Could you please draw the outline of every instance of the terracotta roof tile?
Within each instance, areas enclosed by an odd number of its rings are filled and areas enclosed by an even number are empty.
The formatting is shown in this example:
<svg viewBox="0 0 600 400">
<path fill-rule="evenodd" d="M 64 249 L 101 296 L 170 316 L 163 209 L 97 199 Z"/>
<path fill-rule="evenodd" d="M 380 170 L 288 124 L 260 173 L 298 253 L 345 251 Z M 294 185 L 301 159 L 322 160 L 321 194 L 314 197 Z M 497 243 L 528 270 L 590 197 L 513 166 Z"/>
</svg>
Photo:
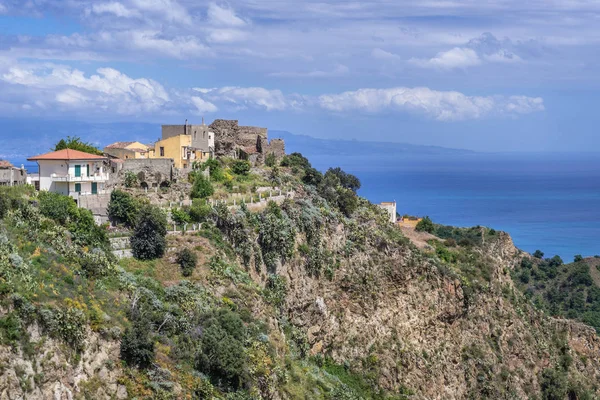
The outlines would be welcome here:
<svg viewBox="0 0 600 400">
<path fill-rule="evenodd" d="M 0 160 L 0 168 L 8 168 L 13 167 L 13 164 L 6 160 Z"/>
<path fill-rule="evenodd" d="M 48 160 L 101 160 L 106 159 L 106 157 L 92 154 L 72 149 L 64 149 L 57 151 L 51 152 L 36 156 L 28 158 L 27 161 Z"/>
</svg>

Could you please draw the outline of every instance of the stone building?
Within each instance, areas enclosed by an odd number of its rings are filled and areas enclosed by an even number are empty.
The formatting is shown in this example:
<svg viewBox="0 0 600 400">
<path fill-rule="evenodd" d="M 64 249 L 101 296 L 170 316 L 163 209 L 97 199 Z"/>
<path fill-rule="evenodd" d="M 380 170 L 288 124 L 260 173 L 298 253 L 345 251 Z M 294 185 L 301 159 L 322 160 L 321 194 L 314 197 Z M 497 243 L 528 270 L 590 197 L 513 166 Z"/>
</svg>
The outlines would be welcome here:
<svg viewBox="0 0 600 400">
<path fill-rule="evenodd" d="M 271 153 L 280 158 L 285 155 L 285 145 L 283 139 L 274 139 L 269 142 L 267 128 L 248 126 L 240 126 L 237 120 L 230 120 L 216 119 L 209 125 L 209 129 L 215 133 L 215 155 L 237 158 L 247 159 L 254 163 L 263 163 L 266 156 Z"/>
<path fill-rule="evenodd" d="M 173 159 L 163 158 L 156 159 L 129 159 L 124 161 L 119 173 L 119 180 L 121 183 L 128 172 L 133 173 L 137 176 L 139 184 L 141 188 L 147 188 L 166 187 L 170 185 L 172 181 L 176 178 L 174 169 L 175 167 Z"/>
<path fill-rule="evenodd" d="M 23 166 L 19 167 L 21 168 L 16 167 L 8 161 L 4 160 L 0 160 L 0 186 L 13 186 L 25 184 L 27 183 L 27 172 Z"/>
</svg>

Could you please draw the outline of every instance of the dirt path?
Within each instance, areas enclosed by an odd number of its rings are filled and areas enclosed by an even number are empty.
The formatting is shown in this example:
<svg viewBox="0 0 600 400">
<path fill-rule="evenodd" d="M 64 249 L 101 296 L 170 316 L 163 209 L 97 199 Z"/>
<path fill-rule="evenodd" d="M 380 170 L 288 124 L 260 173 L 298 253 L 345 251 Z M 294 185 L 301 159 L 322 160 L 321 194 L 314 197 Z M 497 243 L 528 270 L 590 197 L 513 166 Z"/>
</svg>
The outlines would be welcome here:
<svg viewBox="0 0 600 400">
<path fill-rule="evenodd" d="M 406 226 L 399 226 L 403 234 L 414 244 L 421 249 L 426 248 L 430 248 L 432 247 L 426 242 L 433 239 L 441 240 L 439 238 L 429 233 L 425 232 L 420 232 L 415 230 L 414 227 Z"/>
</svg>

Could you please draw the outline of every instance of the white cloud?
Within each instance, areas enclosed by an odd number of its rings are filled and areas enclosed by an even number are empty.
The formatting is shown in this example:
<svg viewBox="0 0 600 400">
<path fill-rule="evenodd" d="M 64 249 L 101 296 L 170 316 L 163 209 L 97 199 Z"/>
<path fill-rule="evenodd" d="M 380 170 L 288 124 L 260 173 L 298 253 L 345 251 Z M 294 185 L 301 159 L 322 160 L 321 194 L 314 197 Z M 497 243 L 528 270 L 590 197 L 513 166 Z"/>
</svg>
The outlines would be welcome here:
<svg viewBox="0 0 600 400">
<path fill-rule="evenodd" d="M 132 5 L 145 15 L 146 13 L 150 13 L 173 23 L 190 24 L 192 20 L 187 10 L 175 0 L 130 0 Z"/>
<path fill-rule="evenodd" d="M 241 41 L 247 39 L 247 33 L 237 29 L 210 29 L 207 37 L 207 41 L 214 43 L 231 43 Z"/>
<path fill-rule="evenodd" d="M 41 103 L 55 101 L 58 105 L 66 106 L 72 109 L 87 109 L 93 111 L 111 111 L 118 114 L 131 115 L 158 111 L 170 101 L 170 97 L 162 85 L 152 80 L 143 78 L 134 79 L 112 68 L 99 68 L 95 74 L 88 77 L 82 71 L 65 66 L 49 65 L 13 66 L 0 76 L 1 81 L 14 85 L 19 85 L 31 90 L 39 96 L 38 101 L 45 97 Z"/>
<path fill-rule="evenodd" d="M 228 103 L 238 108 L 256 108 L 265 109 L 266 111 L 283 110 L 290 107 L 290 104 L 284 95 L 280 90 L 272 90 L 260 87 L 236 87 L 232 86 L 213 89 L 199 88 L 193 90 L 203 94 L 204 99 L 214 102 L 221 102 Z"/>
<path fill-rule="evenodd" d="M 118 17 L 129 18 L 136 17 L 140 17 L 140 13 L 136 10 L 132 10 L 126 7 L 122 3 L 116 2 L 109 2 L 103 3 L 93 4 L 92 7 L 85 11 L 89 14 L 112 14 Z"/>
<path fill-rule="evenodd" d="M 464 68 L 479 65 L 482 63 L 477 53 L 473 49 L 456 47 L 452 49 L 444 52 L 439 52 L 436 56 L 430 59 L 419 59 L 411 58 L 410 62 L 415 65 L 426 68 L 438 68 L 443 69 Z"/>
<path fill-rule="evenodd" d="M 210 3 L 207 12 L 208 19 L 209 23 L 214 25 L 234 27 L 240 27 L 246 25 L 246 21 L 237 16 L 234 10 L 230 8 L 226 7 L 222 7 L 215 3 Z"/>
<path fill-rule="evenodd" d="M 4 14 L 8 12 L 8 10 L 6 6 L 2 3 L 0 3 L 0 14 Z"/>
<path fill-rule="evenodd" d="M 318 98 L 318 105 L 327 110 L 339 112 L 358 111 L 373 113 L 392 111 L 400 111 L 420 113 L 441 121 L 477 119 L 494 115 L 526 114 L 544 110 L 543 99 L 523 96 L 513 96 L 508 98 L 501 96 L 468 96 L 462 93 L 454 91 L 437 91 L 424 87 L 411 88 L 399 87 L 386 89 L 360 89 L 339 94 L 323 95 Z"/>
<path fill-rule="evenodd" d="M 200 113 L 210 113 L 215 112 L 218 110 L 217 106 L 212 103 L 201 98 L 196 96 L 191 96 L 191 100 L 193 104 L 196 108 L 199 114 Z"/>
<path fill-rule="evenodd" d="M 386 51 L 380 48 L 376 48 L 371 51 L 371 56 L 376 59 L 390 61 L 396 61 L 402 59 L 399 55 Z"/>
</svg>

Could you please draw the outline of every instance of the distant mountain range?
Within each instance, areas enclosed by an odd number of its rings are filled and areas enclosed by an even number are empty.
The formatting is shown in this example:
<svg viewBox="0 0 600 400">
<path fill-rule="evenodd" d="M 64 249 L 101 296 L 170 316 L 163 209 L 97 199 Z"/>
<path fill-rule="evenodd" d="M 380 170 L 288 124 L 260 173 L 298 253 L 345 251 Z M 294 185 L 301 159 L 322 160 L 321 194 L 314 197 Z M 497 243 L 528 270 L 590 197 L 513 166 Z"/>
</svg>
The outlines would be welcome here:
<svg viewBox="0 0 600 400">
<path fill-rule="evenodd" d="M 286 148 L 286 153 L 295 152 L 300 152 L 310 158 L 311 155 L 318 156 L 332 155 L 333 156 L 345 156 L 361 154 L 378 155 L 376 154 L 389 155 L 393 155 L 405 153 L 409 153 L 413 155 L 425 154 L 429 155 L 442 154 L 450 155 L 467 154 L 475 153 L 473 151 L 467 150 L 446 148 L 437 146 L 429 146 L 392 142 L 377 142 L 367 141 L 315 138 L 310 136 L 293 134 L 287 131 L 269 130 L 269 138 L 281 138 L 285 140 Z"/>
<path fill-rule="evenodd" d="M 74 121 L 28 119 L 0 119 L 0 159 L 7 159 L 16 164 L 27 163 L 25 158 L 49 151 L 57 141 L 68 136 L 78 136 L 83 140 L 94 144 L 101 148 L 115 141 L 133 140 L 148 143 L 156 141 L 161 136 L 161 129 L 159 124 L 134 122 L 98 123 Z M 308 157 L 315 156 L 338 156 L 362 154 L 378 155 L 376 154 L 389 155 L 408 153 L 413 155 L 426 154 L 450 154 L 473 153 L 469 151 L 432 146 L 425 146 L 402 143 L 347 140 L 321 139 L 303 135 L 298 135 L 285 131 L 269 130 L 269 138 L 283 138 L 286 142 L 286 152 L 300 152 Z"/>
</svg>

